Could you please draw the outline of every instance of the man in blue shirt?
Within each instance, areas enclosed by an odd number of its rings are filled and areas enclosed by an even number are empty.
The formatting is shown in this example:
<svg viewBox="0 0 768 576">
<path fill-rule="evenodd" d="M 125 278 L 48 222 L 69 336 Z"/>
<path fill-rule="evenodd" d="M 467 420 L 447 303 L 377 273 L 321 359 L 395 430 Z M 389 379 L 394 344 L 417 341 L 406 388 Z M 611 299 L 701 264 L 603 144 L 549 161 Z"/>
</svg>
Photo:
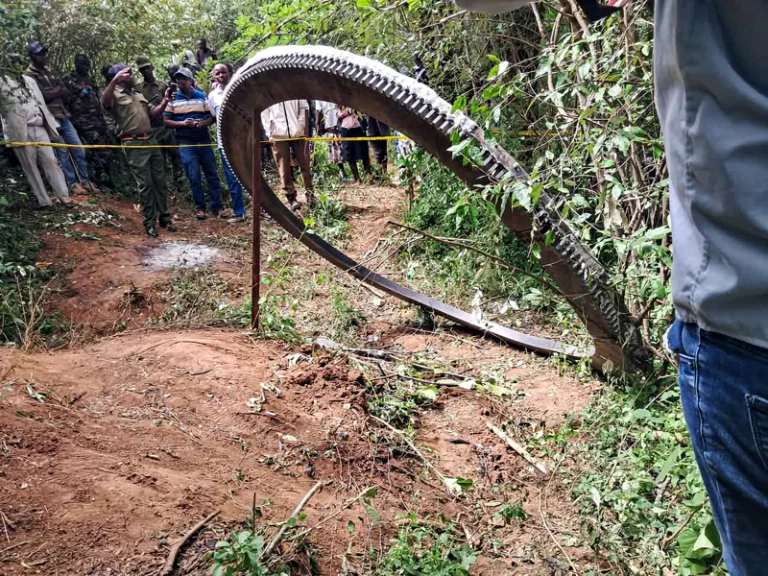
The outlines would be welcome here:
<svg viewBox="0 0 768 576">
<path fill-rule="evenodd" d="M 202 186 L 201 167 L 208 185 L 210 211 L 217 217 L 229 217 L 222 209 L 220 194 L 220 183 L 217 171 L 217 164 L 208 129 L 215 119 L 211 114 L 210 108 L 204 93 L 194 88 L 192 72 L 187 68 L 180 68 L 173 77 L 178 86 L 173 99 L 168 105 L 164 114 L 164 125 L 175 129 L 177 143 L 182 146 L 180 150 L 182 163 L 191 188 L 196 209 L 196 218 L 201 220 L 206 218 L 206 202 Z"/>
</svg>

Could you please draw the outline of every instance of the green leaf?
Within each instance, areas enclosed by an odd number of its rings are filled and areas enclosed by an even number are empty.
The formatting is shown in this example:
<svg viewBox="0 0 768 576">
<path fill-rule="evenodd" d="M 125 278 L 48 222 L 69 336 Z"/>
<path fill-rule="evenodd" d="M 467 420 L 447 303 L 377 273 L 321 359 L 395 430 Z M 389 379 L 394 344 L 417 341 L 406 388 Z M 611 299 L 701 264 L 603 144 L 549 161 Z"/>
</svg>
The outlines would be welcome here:
<svg viewBox="0 0 768 576">
<path fill-rule="evenodd" d="M 678 536 L 677 540 L 681 555 L 688 557 L 687 556 L 691 553 L 698 538 L 698 532 L 691 528 L 685 528 Z"/>
<path fill-rule="evenodd" d="M 460 110 L 464 110 L 467 105 L 467 100 L 465 95 L 460 95 L 455 101 L 452 107 L 452 113 Z"/>
<path fill-rule="evenodd" d="M 471 480 L 458 477 L 454 478 L 450 477 L 443 477 L 443 483 L 451 494 L 458 495 L 473 488 L 473 481 Z"/>
<path fill-rule="evenodd" d="M 428 386 L 420 388 L 416 391 L 416 395 L 421 398 L 431 401 L 435 401 L 437 399 L 439 392 L 438 388 L 435 386 Z"/>
<path fill-rule="evenodd" d="M 657 484 L 664 481 L 676 463 L 682 453 L 682 449 L 678 447 L 669 455 L 662 465 L 658 474 L 655 481 Z"/>
<path fill-rule="evenodd" d="M 378 513 L 368 499 L 363 499 L 363 505 L 366 512 L 368 516 L 371 520 L 374 525 L 379 525 L 380 521 L 380 518 Z"/>
<path fill-rule="evenodd" d="M 631 420 L 636 420 L 634 421 L 650 419 L 652 415 L 650 411 L 646 409 L 637 409 L 632 412 L 630 416 Z"/>
<path fill-rule="evenodd" d="M 691 509 L 699 508 L 706 502 L 707 496 L 706 491 L 701 490 L 697 492 L 688 500 L 683 501 L 684 505 Z"/>
</svg>

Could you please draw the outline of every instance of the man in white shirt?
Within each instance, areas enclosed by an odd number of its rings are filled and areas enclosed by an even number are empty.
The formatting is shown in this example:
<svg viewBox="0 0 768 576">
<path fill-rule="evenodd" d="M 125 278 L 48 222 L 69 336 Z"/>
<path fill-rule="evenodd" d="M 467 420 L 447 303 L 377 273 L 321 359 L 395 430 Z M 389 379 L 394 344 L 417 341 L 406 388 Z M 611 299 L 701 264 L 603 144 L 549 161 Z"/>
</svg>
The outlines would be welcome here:
<svg viewBox="0 0 768 576">
<path fill-rule="evenodd" d="M 46 106 L 41 92 L 35 80 L 26 76 L 18 80 L 7 76 L 0 76 L 0 91 L 3 95 L 0 99 L 0 115 L 5 139 L 9 141 L 50 143 L 50 135 L 57 136 L 58 123 Z M 41 147 L 14 147 L 16 154 L 40 207 L 47 208 L 53 204 L 45 188 L 38 164 L 42 167 L 52 191 L 61 203 L 67 205 L 71 204 L 64 175 L 57 161 L 53 148 L 49 146 Z"/>
<path fill-rule="evenodd" d="M 338 123 L 337 105 L 329 102 L 320 101 L 316 101 L 315 105 L 316 113 L 316 124 L 319 134 L 321 125 L 321 117 L 324 121 L 324 133 L 329 135 L 330 138 L 338 138 L 340 134 Z M 344 167 L 344 162 L 342 152 L 341 143 L 337 141 L 328 143 L 329 156 L 330 162 L 338 166 L 341 176 L 341 182 L 347 181 Z"/>
<path fill-rule="evenodd" d="M 297 198 L 295 178 L 291 168 L 291 150 L 301 170 L 307 202 L 311 207 L 315 202 L 314 191 L 310 166 L 307 141 L 296 139 L 309 136 L 309 106 L 307 100 L 293 100 L 279 103 L 274 105 L 262 112 L 262 124 L 269 140 L 273 140 L 273 148 L 282 187 L 285 193 L 290 208 L 294 211 L 298 211 L 302 207 Z"/>
</svg>

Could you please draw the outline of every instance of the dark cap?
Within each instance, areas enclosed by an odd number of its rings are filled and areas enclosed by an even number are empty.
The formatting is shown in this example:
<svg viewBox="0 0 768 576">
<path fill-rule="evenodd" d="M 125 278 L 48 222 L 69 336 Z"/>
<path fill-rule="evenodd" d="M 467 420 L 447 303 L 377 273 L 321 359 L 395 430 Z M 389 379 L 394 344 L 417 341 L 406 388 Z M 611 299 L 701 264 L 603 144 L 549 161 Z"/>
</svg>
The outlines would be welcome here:
<svg viewBox="0 0 768 576">
<path fill-rule="evenodd" d="M 136 59 L 136 64 L 138 69 L 141 70 L 141 69 L 152 65 L 151 62 L 150 58 L 146 56 L 141 56 Z"/>
<path fill-rule="evenodd" d="M 47 52 L 47 48 L 39 41 L 34 41 L 29 43 L 26 48 L 29 55 L 37 55 L 44 52 Z"/>
<path fill-rule="evenodd" d="M 108 74 L 107 72 L 108 77 L 112 78 L 118 74 L 121 70 L 128 68 L 128 66 L 124 64 L 116 64 L 112 66 L 109 69 Z"/>
<path fill-rule="evenodd" d="M 191 80 L 194 80 L 194 76 L 192 72 L 188 68 L 184 67 L 177 69 L 173 76 L 175 78 L 181 75 Z"/>
</svg>

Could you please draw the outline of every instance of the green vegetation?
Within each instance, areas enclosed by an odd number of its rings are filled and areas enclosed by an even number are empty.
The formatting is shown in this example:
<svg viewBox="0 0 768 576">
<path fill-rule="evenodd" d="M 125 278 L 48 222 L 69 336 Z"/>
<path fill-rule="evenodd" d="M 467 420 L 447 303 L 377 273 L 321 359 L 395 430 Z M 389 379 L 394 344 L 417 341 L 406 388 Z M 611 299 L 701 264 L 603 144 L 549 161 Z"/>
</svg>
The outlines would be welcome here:
<svg viewBox="0 0 768 576">
<path fill-rule="evenodd" d="M 452 525 L 448 524 L 443 532 L 433 528 L 420 525 L 415 521 L 415 525 L 402 528 L 395 539 L 390 542 L 391 547 L 375 573 L 385 576 L 426 575 L 462 576 L 470 574 L 470 567 L 476 562 L 477 554 L 456 538 L 452 533 Z"/>
<path fill-rule="evenodd" d="M 653 28 L 646 3 L 634 2 L 627 11 L 586 29 L 565 0 L 544 0 L 516 13 L 487 16 L 458 13 L 450 1 L 359 0 L 352 2 L 301 0 L 90 0 L 35 3 L 13 0 L 0 4 L 0 36 L 7 42 L 0 54 L 0 74 L 18 66 L 8 57 L 36 37 L 50 44 L 52 65 L 68 72 L 76 51 L 90 55 L 96 69 L 105 62 L 130 61 L 142 53 L 167 62 L 172 37 L 192 48 L 197 37 L 206 36 L 222 57 L 238 65 L 257 50 L 277 44 L 327 44 L 376 58 L 396 69 L 413 67 L 412 53 L 420 52 L 434 90 L 481 124 L 489 138 L 507 149 L 530 171 L 530 182 L 468 189 L 431 158 L 419 152 L 401 163 L 405 185 L 416 194 L 407 223 L 440 239 L 436 242 L 416 235 L 398 259 L 410 283 L 437 289 L 447 299 L 514 326 L 532 314 L 554 334 L 577 341 L 584 333 L 571 310 L 548 286 L 537 248 L 512 238 L 498 220 L 494 206 L 499 202 L 532 209 L 544 191 L 557 201 L 561 216 L 602 262 L 635 316 L 644 313 L 639 329 L 663 359 L 661 337 L 672 316 L 669 280 L 672 247 L 668 219 L 666 160 L 653 107 Z M 570 489 L 593 552 L 610 566 L 611 573 L 660 574 L 665 568 L 684 574 L 723 574 L 718 541 L 688 440 L 670 363 L 658 360 L 656 379 L 610 382 L 587 411 L 563 429 L 529 439 L 529 446 L 556 459 L 558 479 Z M 56 332 L 56 321 L 45 315 L 45 287 L 51 274 L 35 266 L 41 219 L 27 216 L 19 174 L 0 163 L 0 326 L 3 341 L 27 347 Z M 227 299 L 225 283 L 209 270 L 179 272 L 165 290 L 171 306 L 162 321 L 249 326 L 250 303 Z M 447 533 L 409 527 L 400 531 L 382 562 L 380 574 L 465 574 L 474 558 Z M 298 342 L 290 256 L 278 251 L 268 263 L 260 305 L 263 336 Z M 368 406 L 372 413 L 401 430 L 411 430 L 415 410 L 435 400 L 433 388 L 386 379 L 369 389 Z M 318 174 L 319 202 L 307 223 L 321 236 L 337 242 L 349 236 L 345 211 L 332 186 L 334 167 L 321 163 Z M 214 561 L 220 574 L 262 570 L 252 559 L 264 544 L 252 529 L 221 544 Z M 365 319 L 341 291 L 332 295 L 334 335 L 344 335 L 360 327 Z M 510 503 L 497 513 L 503 523 L 524 522 L 525 512 Z M 455 142 L 454 152 L 473 158 L 472 142 Z"/>
</svg>

